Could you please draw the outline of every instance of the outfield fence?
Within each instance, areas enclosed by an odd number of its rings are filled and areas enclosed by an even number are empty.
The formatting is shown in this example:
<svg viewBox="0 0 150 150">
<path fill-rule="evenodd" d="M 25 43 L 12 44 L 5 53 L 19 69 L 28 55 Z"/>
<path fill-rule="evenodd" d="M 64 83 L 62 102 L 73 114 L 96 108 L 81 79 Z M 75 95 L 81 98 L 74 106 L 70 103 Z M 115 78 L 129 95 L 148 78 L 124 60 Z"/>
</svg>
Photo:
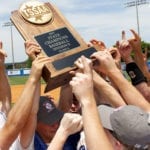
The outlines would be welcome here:
<svg viewBox="0 0 150 150">
<path fill-rule="evenodd" d="M 24 69 L 20 68 L 22 69 L 10 69 L 6 71 L 7 75 L 10 76 L 22 76 L 29 75 L 31 70 L 29 69 L 31 68 L 22 68 Z"/>
</svg>

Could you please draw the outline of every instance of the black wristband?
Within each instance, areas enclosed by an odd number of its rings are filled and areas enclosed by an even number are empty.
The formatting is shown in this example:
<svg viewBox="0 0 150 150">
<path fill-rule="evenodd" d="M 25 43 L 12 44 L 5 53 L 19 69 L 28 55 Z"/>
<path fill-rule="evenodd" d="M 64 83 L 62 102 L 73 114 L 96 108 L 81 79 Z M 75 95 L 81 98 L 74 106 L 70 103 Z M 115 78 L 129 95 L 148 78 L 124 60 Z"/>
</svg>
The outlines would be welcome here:
<svg viewBox="0 0 150 150">
<path fill-rule="evenodd" d="M 142 82 L 146 82 L 146 77 L 145 79 L 144 75 L 135 62 L 132 62 L 126 65 L 126 71 L 131 79 L 133 85 L 136 85 Z"/>
</svg>

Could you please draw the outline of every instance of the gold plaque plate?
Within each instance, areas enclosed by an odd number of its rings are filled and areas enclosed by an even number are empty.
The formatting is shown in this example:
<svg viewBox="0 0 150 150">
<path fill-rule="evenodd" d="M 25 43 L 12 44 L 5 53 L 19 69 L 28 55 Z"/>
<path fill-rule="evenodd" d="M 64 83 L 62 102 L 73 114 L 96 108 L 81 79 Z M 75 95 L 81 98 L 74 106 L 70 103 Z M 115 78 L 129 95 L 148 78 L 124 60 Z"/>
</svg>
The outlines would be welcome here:
<svg viewBox="0 0 150 150">
<path fill-rule="evenodd" d="M 21 15 L 22 15 L 23 18 L 31 23 L 38 24 L 44 24 L 50 21 L 51 20 L 53 15 L 52 16 L 52 12 L 50 8 L 46 5 L 43 3 L 36 0 L 30 0 L 32 1 L 28 1 L 24 3 L 21 5 L 19 10 Z"/>
</svg>

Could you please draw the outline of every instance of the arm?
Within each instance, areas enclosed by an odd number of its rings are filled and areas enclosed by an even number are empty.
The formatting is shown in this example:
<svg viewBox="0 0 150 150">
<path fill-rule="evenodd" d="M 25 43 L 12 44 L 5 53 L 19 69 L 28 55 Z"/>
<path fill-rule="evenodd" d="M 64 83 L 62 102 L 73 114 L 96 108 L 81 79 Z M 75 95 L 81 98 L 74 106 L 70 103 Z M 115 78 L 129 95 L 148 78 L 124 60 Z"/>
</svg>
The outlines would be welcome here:
<svg viewBox="0 0 150 150">
<path fill-rule="evenodd" d="M 28 148 L 34 136 L 35 131 L 37 123 L 37 114 L 39 106 L 40 92 L 41 92 L 40 89 L 40 82 L 39 80 L 36 84 L 34 97 L 33 98 L 33 102 L 31 112 L 23 128 L 20 133 L 20 142 L 23 148 Z M 33 60 L 37 57 L 36 55 L 40 53 L 40 49 L 39 45 L 31 41 L 27 41 L 26 40 L 25 45 L 26 54 Z"/>
<path fill-rule="evenodd" d="M 126 105 L 126 104 L 121 96 L 115 88 L 114 88 L 108 83 L 99 75 L 94 71 L 93 72 L 93 77 L 94 85 L 102 97 L 106 100 L 107 100 L 108 103 L 115 107 L 120 107 L 118 106 Z"/>
<path fill-rule="evenodd" d="M 71 113 L 66 113 L 63 117 L 61 121 L 60 125 L 53 139 L 48 148 L 48 150 L 62 150 L 64 145 L 66 141 L 69 136 L 70 135 L 75 133 L 81 130 L 82 128 L 82 117 L 80 115 Z"/>
<path fill-rule="evenodd" d="M 149 84 L 150 76 L 150 74 L 148 70 L 148 68 L 145 62 L 145 59 L 141 50 L 141 39 L 137 33 L 133 30 L 131 28 L 130 32 L 131 31 L 133 35 L 133 38 L 131 38 L 128 40 L 130 43 L 132 47 L 132 48 L 134 51 L 135 62 L 136 62 L 140 69 L 143 73 L 146 78 L 147 78 Z"/>
<path fill-rule="evenodd" d="M 150 112 L 150 105 L 146 100 L 140 93 L 140 92 L 136 90 L 136 88 L 129 83 L 120 72 L 121 71 L 115 70 L 117 71 L 109 72 L 110 73 L 109 76 L 114 82 L 117 86 L 122 95 L 127 103 L 129 104 L 138 106 L 145 110 L 145 111 Z"/>
<path fill-rule="evenodd" d="M 150 105 L 141 94 L 137 91 L 135 87 L 126 80 L 120 71 L 115 64 L 115 63 L 111 55 L 106 51 L 102 51 L 104 52 L 94 53 L 92 56 L 100 62 L 100 65 L 95 66 L 95 69 L 101 71 L 109 77 L 115 84 L 118 88 L 122 96 L 126 102 L 128 104 L 135 105 L 140 107 L 146 111 L 150 111 Z"/>
<path fill-rule="evenodd" d="M 2 50 L 2 42 L 0 42 L 0 111 L 4 112 L 6 115 L 7 116 L 11 106 L 11 91 L 7 76 L 5 72 L 5 63 L 4 65 L 5 57 L 7 56 L 4 50 Z"/>
<path fill-rule="evenodd" d="M 22 147 L 24 148 L 28 148 L 34 136 L 37 123 L 37 114 L 39 106 L 40 92 L 40 83 L 41 82 L 37 83 L 36 89 L 33 100 L 33 104 L 31 112 L 26 122 L 26 123 L 21 131 L 19 136 L 20 138 L 20 142 Z"/>
<path fill-rule="evenodd" d="M 21 131 L 25 124 L 31 112 L 33 104 L 33 100 L 37 84 L 39 81 L 41 76 L 42 68 L 45 66 L 43 65 L 50 62 L 50 58 L 44 57 L 37 57 L 33 63 L 32 62 L 32 67 L 31 72 L 29 78 L 26 83 L 22 93 L 16 104 L 14 105 L 9 114 L 6 123 L 2 129 L 0 131 L 1 136 L 0 137 L 0 148 L 3 149 L 8 149 L 8 148 L 13 142 L 17 137 L 20 131 Z"/>
<path fill-rule="evenodd" d="M 105 133 L 101 123 L 100 120 L 96 104 L 94 97 L 93 84 L 93 79 L 92 75 L 91 62 L 87 61 L 85 57 L 83 55 L 79 60 L 78 67 L 84 71 L 81 73 L 76 73 L 75 75 L 70 82 L 70 84 L 72 87 L 73 92 L 78 100 L 80 101 L 81 105 L 83 121 L 84 130 L 87 146 L 89 150 L 98 150 L 101 146 L 101 149 L 110 150 L 112 149 L 112 147 Z"/>
<path fill-rule="evenodd" d="M 25 42 L 25 47 L 26 53 L 33 61 L 37 56 L 38 55 L 39 55 L 41 51 L 41 50 L 40 46 L 36 43 L 32 41 L 29 40 Z"/>
<path fill-rule="evenodd" d="M 121 57 L 119 52 L 117 48 L 116 47 L 112 47 L 108 49 L 106 47 L 104 42 L 96 40 L 97 39 L 93 39 L 90 41 L 95 49 L 99 51 L 102 51 L 106 49 L 109 51 L 113 58 L 115 62 L 119 69 L 121 69 L 120 63 L 121 61 Z"/>
<path fill-rule="evenodd" d="M 132 48 L 132 47 L 128 41 L 127 41 L 125 37 L 125 33 L 123 30 L 122 35 L 122 40 L 117 43 L 117 46 L 120 52 L 122 59 L 125 61 L 126 65 L 126 70 L 131 79 L 132 83 L 142 94 L 149 102 L 150 100 L 150 89 L 145 79 L 144 75 L 140 69 L 136 64 L 131 56 Z M 133 77 L 133 73 L 135 74 Z"/>
<path fill-rule="evenodd" d="M 150 88 L 147 84 L 146 82 L 142 82 L 137 85 L 136 84 L 136 88 L 139 90 L 137 91 L 140 91 L 147 101 L 150 103 Z"/>
<path fill-rule="evenodd" d="M 59 109 L 63 111 L 64 112 L 69 112 L 70 109 L 72 104 L 73 96 L 72 90 L 69 84 L 65 84 L 67 85 L 64 85 L 61 87 L 59 101 L 58 105 Z"/>
<path fill-rule="evenodd" d="M 109 49 L 108 47 L 108 50 L 113 58 L 115 62 L 115 63 L 120 70 L 121 70 L 121 56 L 119 52 L 118 48 L 114 47 L 110 47 Z"/>
</svg>

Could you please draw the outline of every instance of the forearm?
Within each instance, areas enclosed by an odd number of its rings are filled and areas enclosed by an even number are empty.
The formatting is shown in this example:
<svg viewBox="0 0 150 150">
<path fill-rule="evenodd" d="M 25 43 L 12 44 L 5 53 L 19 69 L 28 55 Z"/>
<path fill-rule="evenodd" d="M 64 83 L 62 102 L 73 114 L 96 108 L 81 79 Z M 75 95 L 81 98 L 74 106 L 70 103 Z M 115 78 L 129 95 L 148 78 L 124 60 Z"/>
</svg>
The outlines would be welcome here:
<svg viewBox="0 0 150 150">
<path fill-rule="evenodd" d="M 144 60 L 143 55 L 141 51 L 137 52 L 139 51 L 135 51 L 135 61 L 143 73 L 146 78 L 147 78 L 148 82 L 150 81 L 150 74 L 148 70 L 148 68 L 145 61 Z"/>
<path fill-rule="evenodd" d="M 20 138 L 20 142 L 23 148 L 27 148 L 30 144 L 35 133 L 36 126 L 37 122 L 37 114 L 39 106 L 40 92 L 40 82 L 39 82 L 36 87 L 35 95 L 34 96 L 32 109 L 30 114 L 22 130 L 21 129 Z"/>
<path fill-rule="evenodd" d="M 146 79 L 144 75 L 140 69 L 135 62 L 130 62 L 132 63 L 128 63 L 126 66 L 126 71 L 128 74 L 130 78 L 133 85 L 135 86 L 143 82 L 146 82 Z"/>
<path fill-rule="evenodd" d="M 33 103 L 33 98 L 37 84 L 34 79 L 33 79 L 29 77 L 28 81 L 26 83 L 23 91 L 19 99 L 13 107 L 10 112 L 8 116 L 7 122 L 6 123 L 3 129 L 3 130 L 5 134 L 5 128 L 7 131 L 7 135 L 5 135 L 5 139 L 5 140 L 3 141 L 8 141 L 7 139 L 9 139 L 9 141 L 10 142 L 12 142 L 18 135 L 21 130 L 24 126 L 31 112 L 32 107 Z"/>
<path fill-rule="evenodd" d="M 150 105 L 134 86 L 127 81 L 119 70 L 115 69 L 117 70 L 112 71 L 114 72 L 109 72 L 109 77 L 114 81 L 115 85 L 117 85 L 118 88 L 120 92 L 127 104 L 135 105 L 140 107 L 146 111 L 149 111 L 150 109 Z"/>
<path fill-rule="evenodd" d="M 0 100 L 2 104 L 2 108 L 0 108 L 1 110 L 2 111 L 7 114 L 10 109 L 11 103 L 11 91 L 7 76 L 5 72 L 5 68 L 4 64 L 1 64 L 0 67 Z"/>
<path fill-rule="evenodd" d="M 135 86 L 137 90 L 141 93 L 142 93 L 142 94 L 146 100 L 150 103 L 150 88 L 146 82 L 141 82 L 143 83 L 140 83 Z"/>
<path fill-rule="evenodd" d="M 123 59 L 126 64 L 133 62 L 134 62 L 134 61 L 130 55 L 128 57 L 124 57 Z"/>
<path fill-rule="evenodd" d="M 139 50 L 135 51 L 134 52 L 134 59 L 135 61 L 139 66 L 141 70 L 143 66 L 144 68 L 145 64 L 145 63 L 142 51 L 141 50 L 140 48 Z"/>
<path fill-rule="evenodd" d="M 30 113 L 32 108 L 33 100 L 35 92 L 35 91 L 37 84 L 34 80 L 35 79 L 29 78 L 25 85 L 23 90 L 19 98 L 11 110 L 11 112 L 8 117 L 8 121 L 10 120 L 13 121 L 14 119 L 14 115 L 17 121 L 18 119 L 17 123 L 18 122 L 20 122 L 19 120 L 23 120 L 22 118 L 22 117 L 27 118 L 28 117 Z M 26 118 L 25 120 L 25 121 L 22 122 L 26 122 Z M 12 120 L 11 119 L 12 117 Z"/>
<path fill-rule="evenodd" d="M 115 89 L 104 80 L 100 77 L 96 76 L 98 77 L 94 78 L 94 85 L 98 91 L 99 91 L 103 98 L 104 97 L 107 101 L 108 102 L 112 105 L 112 106 L 117 107 L 124 105 L 125 105 L 125 103 L 123 99 L 116 89 Z"/>
<path fill-rule="evenodd" d="M 89 150 L 99 150 L 99 148 L 107 150 L 111 150 L 112 148 L 111 144 L 106 135 L 102 126 L 98 112 L 97 107 L 94 101 L 95 101 L 93 97 L 88 103 L 82 103 L 82 111 L 83 121 L 84 129 L 86 140 L 87 146 Z M 98 144 L 95 144 L 96 143 Z"/>
<path fill-rule="evenodd" d="M 131 62 L 133 63 L 128 63 L 126 66 L 126 71 L 128 74 L 130 78 L 132 83 L 145 98 L 146 99 L 149 101 L 150 101 L 150 88 L 148 86 L 146 79 L 144 75 L 140 69 L 135 62 Z"/>
<path fill-rule="evenodd" d="M 49 146 L 47 150 L 62 150 L 65 143 L 68 137 L 68 136 L 64 131 L 59 128 L 58 129 L 56 133 Z"/>
<path fill-rule="evenodd" d="M 60 91 L 59 104 L 58 105 L 59 109 L 63 111 L 64 112 L 68 112 L 70 109 L 72 104 L 73 96 L 72 90 L 69 84 L 65 84 L 67 85 L 62 86 Z"/>
</svg>

